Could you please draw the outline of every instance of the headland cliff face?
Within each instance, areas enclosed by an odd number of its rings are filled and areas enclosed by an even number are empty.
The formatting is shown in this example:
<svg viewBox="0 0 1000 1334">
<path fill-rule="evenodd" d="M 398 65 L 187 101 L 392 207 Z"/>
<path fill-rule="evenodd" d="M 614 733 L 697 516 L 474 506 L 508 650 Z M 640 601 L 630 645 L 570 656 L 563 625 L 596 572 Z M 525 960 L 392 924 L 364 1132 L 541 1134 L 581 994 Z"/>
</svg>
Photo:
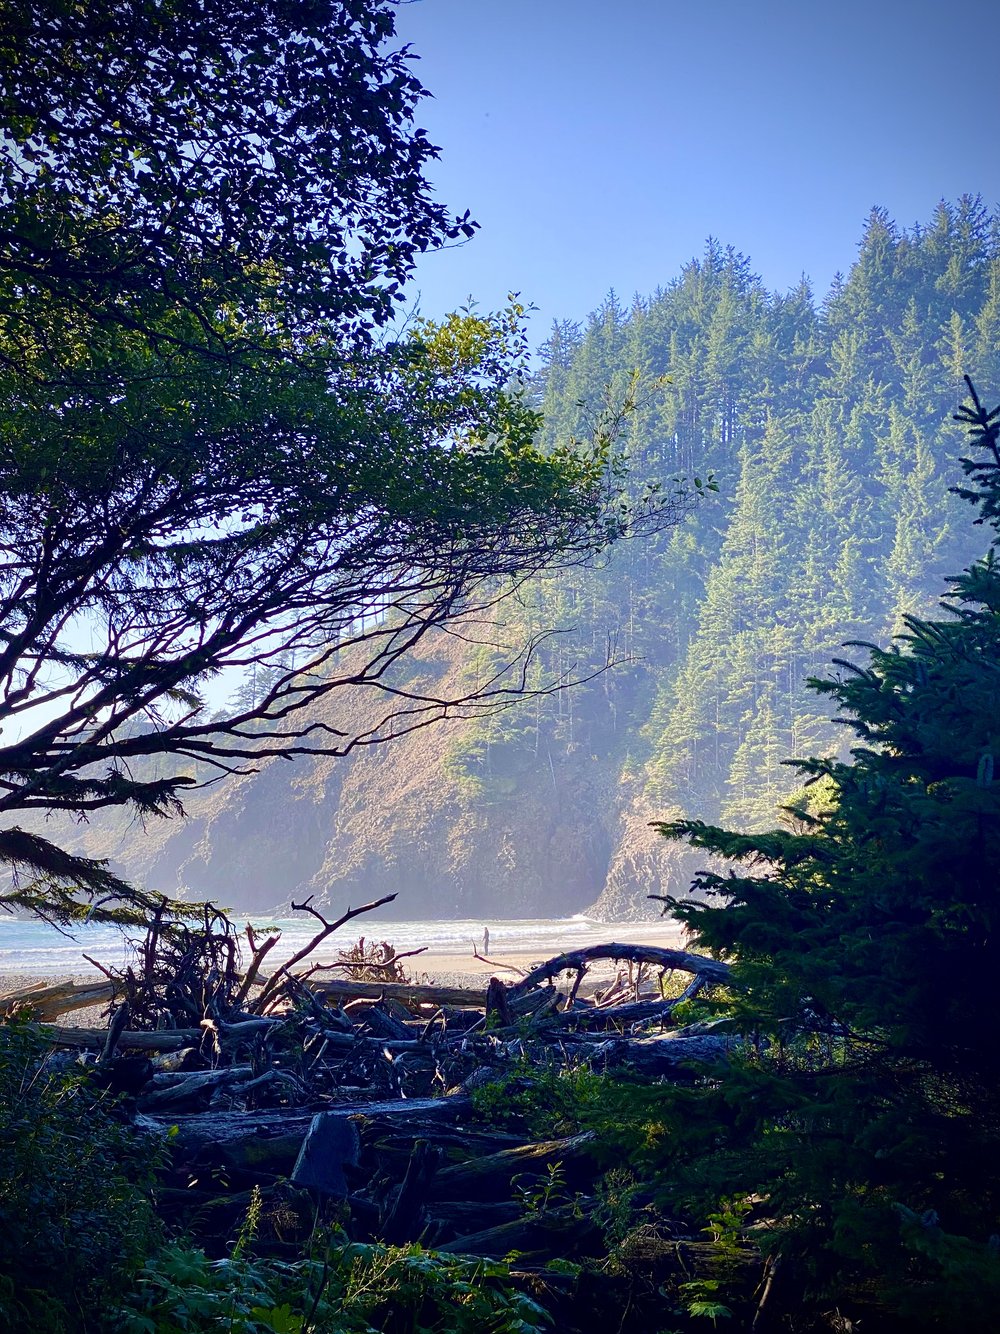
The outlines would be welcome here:
<svg viewBox="0 0 1000 1334">
<path fill-rule="evenodd" d="M 645 895 L 679 887 L 689 856 L 648 829 L 648 820 L 663 814 L 644 803 L 637 784 L 586 748 L 544 747 L 511 790 L 506 782 L 471 784 L 456 770 L 455 760 L 481 723 L 448 719 L 375 747 L 357 749 L 346 756 L 266 760 L 258 772 L 225 779 L 191 795 L 186 817 L 138 824 L 106 818 L 62 833 L 80 851 L 110 858 L 115 868 L 150 889 L 197 900 L 209 899 L 239 911 L 272 912 L 313 894 L 315 905 L 335 911 L 369 898 L 398 892 L 394 912 L 401 918 L 562 916 L 584 911 L 616 918 L 655 917 L 659 909 Z M 464 668 L 459 641 L 442 637 L 423 651 L 422 668 L 441 690 L 456 688 Z M 369 718 L 374 701 L 362 692 L 342 691 L 328 703 L 326 720 L 345 730 L 357 729 Z M 515 707 L 530 711 L 531 700 Z"/>
</svg>

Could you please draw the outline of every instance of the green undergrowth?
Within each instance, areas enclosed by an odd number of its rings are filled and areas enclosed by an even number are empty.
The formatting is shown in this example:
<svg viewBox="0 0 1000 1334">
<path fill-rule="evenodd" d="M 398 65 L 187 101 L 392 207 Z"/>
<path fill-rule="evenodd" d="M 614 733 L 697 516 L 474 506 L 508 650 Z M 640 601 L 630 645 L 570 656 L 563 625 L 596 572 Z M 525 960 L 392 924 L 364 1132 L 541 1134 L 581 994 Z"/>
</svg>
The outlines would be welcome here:
<svg viewBox="0 0 1000 1334">
<path fill-rule="evenodd" d="M 100 1328 L 104 1306 L 161 1240 L 151 1195 L 157 1153 L 125 1125 L 113 1100 L 99 1090 L 78 1064 L 56 1054 L 24 1023 L 0 1025 L 0 1237 L 0 1329 L 6 1334 L 68 1334 Z"/>
<path fill-rule="evenodd" d="M 117 1103 L 77 1061 L 54 1053 L 28 1024 L 0 1024 L 0 1291 L 0 1334 L 195 1334 L 219 1331 L 232 1334 L 534 1334 L 549 1326 L 544 1309 L 513 1286 L 507 1264 L 441 1255 L 420 1248 L 351 1243 L 338 1231 L 316 1231 L 302 1258 L 290 1263 L 253 1254 L 260 1199 L 257 1195 L 229 1256 L 215 1261 L 185 1237 L 166 1241 L 155 1211 L 155 1179 L 159 1149 L 131 1129 Z"/>
<path fill-rule="evenodd" d="M 572 1135 L 594 1127 L 601 1119 L 601 1111 L 608 1093 L 618 1082 L 609 1076 L 597 1073 L 584 1066 L 556 1067 L 539 1067 L 523 1056 L 498 1079 L 473 1090 L 471 1095 L 475 1119 L 496 1128 L 520 1131 L 538 1139 Z"/>
<path fill-rule="evenodd" d="M 134 1296 L 117 1310 L 113 1327 L 120 1334 L 195 1334 L 222 1331 L 232 1334 L 541 1334 L 551 1326 L 544 1308 L 511 1286 L 509 1266 L 496 1261 L 439 1255 L 415 1244 L 401 1247 L 351 1243 L 335 1232 L 313 1242 L 310 1255 L 292 1264 L 244 1255 L 238 1242 L 231 1257 L 213 1262 L 201 1250 L 180 1241 L 164 1248 L 142 1269 Z"/>
</svg>

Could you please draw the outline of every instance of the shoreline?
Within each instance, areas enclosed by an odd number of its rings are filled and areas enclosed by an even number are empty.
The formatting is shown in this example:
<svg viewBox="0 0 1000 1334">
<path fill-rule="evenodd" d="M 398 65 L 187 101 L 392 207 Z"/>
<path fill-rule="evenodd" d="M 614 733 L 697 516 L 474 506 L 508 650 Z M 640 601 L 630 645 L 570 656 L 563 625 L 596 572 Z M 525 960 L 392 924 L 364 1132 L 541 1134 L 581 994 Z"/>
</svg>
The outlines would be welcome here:
<svg viewBox="0 0 1000 1334">
<path fill-rule="evenodd" d="M 562 953 L 574 951 L 597 944 L 618 943 L 676 947 L 684 943 L 685 931 L 680 923 L 666 919 L 648 922 L 589 923 L 585 932 L 568 931 L 565 940 L 534 944 L 530 949 L 519 943 L 512 948 L 504 948 L 502 941 L 502 921 L 497 921 L 497 937 L 489 952 L 490 964 L 475 958 L 472 950 L 481 948 L 480 942 L 471 938 L 432 944 L 424 950 L 402 960 L 404 969 L 415 979 L 421 973 L 460 972 L 475 976 L 489 976 L 493 967 L 502 975 L 507 971 L 501 965 L 508 964 L 525 969 Z M 52 983 L 61 981 L 94 982 L 103 979 L 103 974 L 81 957 L 57 969 L 32 967 L 31 961 L 4 960 L 0 965 L 0 995 L 12 978 L 18 987 L 42 980 Z M 326 940 L 304 964 L 315 963 L 326 965 L 333 963 L 342 950 L 353 945 L 358 937 L 347 934 Z M 377 923 L 377 930 L 363 933 L 371 939 L 389 939 L 401 955 L 407 954 L 414 944 L 403 935 L 395 938 L 389 924 Z M 278 964 L 284 961 L 277 948 L 267 962 Z"/>
<path fill-rule="evenodd" d="M 677 922 L 607 924 L 607 929 L 599 932 L 600 940 L 567 940 L 564 949 L 548 952 L 520 949 L 491 954 L 489 962 L 473 957 L 471 943 L 462 948 L 431 947 L 402 961 L 408 980 L 417 983 L 427 982 L 456 987 L 484 987 L 493 975 L 511 984 L 533 967 L 560 953 L 574 951 L 595 944 L 625 943 L 677 948 L 684 946 L 684 930 Z M 0 996 L 38 983 L 53 984 L 60 982 L 93 983 L 107 979 L 92 965 L 70 968 L 58 973 L 42 973 L 5 964 L 0 977 Z M 610 960 L 591 965 L 590 974 L 595 978 L 613 974 L 615 966 Z M 83 1022 L 82 1015 L 89 1015 L 88 1023 L 97 1022 L 94 1010 L 76 1012 L 75 1024 Z M 319 975 L 335 976 L 332 970 L 323 969 Z M 347 978 L 351 974 L 344 970 L 339 975 Z"/>
</svg>

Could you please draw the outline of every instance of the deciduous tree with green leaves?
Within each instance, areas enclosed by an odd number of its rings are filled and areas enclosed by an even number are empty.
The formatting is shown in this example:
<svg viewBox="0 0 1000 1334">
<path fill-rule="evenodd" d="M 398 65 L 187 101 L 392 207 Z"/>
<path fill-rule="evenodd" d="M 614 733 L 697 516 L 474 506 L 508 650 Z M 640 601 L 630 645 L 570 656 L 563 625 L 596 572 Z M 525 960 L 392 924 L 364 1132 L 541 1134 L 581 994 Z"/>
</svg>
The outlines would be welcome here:
<svg viewBox="0 0 1000 1334">
<path fill-rule="evenodd" d="M 525 345 L 519 310 L 412 324 L 405 336 L 391 332 L 392 310 L 420 252 L 472 235 L 474 225 L 433 200 L 423 171 L 437 153 L 412 118 L 423 91 L 405 50 L 393 49 L 393 7 L 385 0 L 127 0 L 116 7 L 0 0 L 0 858 L 16 875 L 0 902 L 68 916 L 109 910 L 129 890 L 100 864 L 70 855 L 16 818 L 20 812 L 63 812 L 81 818 L 106 806 L 128 806 L 139 816 L 180 811 L 180 793 L 195 780 L 249 767 L 266 755 L 339 754 L 462 709 L 493 708 L 522 688 L 523 662 L 459 700 L 405 691 L 393 669 L 424 635 L 497 598 L 499 583 L 586 556 L 627 529 L 638 513 L 620 502 L 620 480 L 609 436 L 541 452 L 535 443 L 540 421 L 519 389 Z M 257 664 L 269 684 L 243 706 L 211 718 L 200 693 L 212 675 Z M 311 707 L 346 684 L 365 688 L 385 702 L 361 734 L 311 714 Z M 676 497 L 652 496 L 643 518 L 668 522 Z"/>
</svg>

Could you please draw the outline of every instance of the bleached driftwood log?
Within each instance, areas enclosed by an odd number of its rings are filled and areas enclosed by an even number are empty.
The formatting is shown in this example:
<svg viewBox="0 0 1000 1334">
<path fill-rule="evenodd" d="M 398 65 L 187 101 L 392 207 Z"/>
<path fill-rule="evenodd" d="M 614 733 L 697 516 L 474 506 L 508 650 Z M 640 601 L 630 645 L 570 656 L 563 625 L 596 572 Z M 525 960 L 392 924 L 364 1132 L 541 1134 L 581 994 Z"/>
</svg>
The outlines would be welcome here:
<svg viewBox="0 0 1000 1334">
<path fill-rule="evenodd" d="M 729 965 L 709 957 L 678 949 L 621 943 L 610 944 L 592 946 L 557 956 L 540 965 L 510 987 L 508 993 L 510 997 L 516 997 L 564 972 L 583 971 L 592 961 L 617 960 L 649 965 L 667 970 L 674 969 L 701 976 L 712 982 L 725 984 L 732 973 Z"/>
<path fill-rule="evenodd" d="M 196 1028 L 168 1029 L 153 1031 L 124 1031 L 118 1039 L 117 1048 L 123 1050 L 154 1052 L 170 1052 L 186 1047 L 197 1047 L 205 1041 L 216 1039 L 222 1043 L 230 1045 L 247 1040 L 275 1026 L 281 1020 L 270 1018 L 255 1018 L 238 1023 Z M 54 1045 L 74 1048 L 102 1050 L 107 1038 L 107 1028 L 103 1029 L 40 1024 L 36 1027 L 39 1034 Z"/>
<path fill-rule="evenodd" d="M 0 995 L 0 1014 L 7 1014 L 18 1008 L 31 1007 L 38 1019 L 43 1022 L 53 1020 L 66 1013 L 111 1001 L 114 997 L 114 988 L 110 982 L 78 983 L 71 981 L 61 981 L 53 983 L 40 982 Z"/>
<path fill-rule="evenodd" d="M 484 1008 L 486 1003 L 486 988 L 462 988 L 423 984 L 397 983 L 309 977 L 299 979 L 316 995 L 326 998 L 369 999 L 376 1001 L 383 998 L 396 1000 L 409 1008 L 424 1006 L 450 1006 L 476 1008 Z"/>
</svg>

